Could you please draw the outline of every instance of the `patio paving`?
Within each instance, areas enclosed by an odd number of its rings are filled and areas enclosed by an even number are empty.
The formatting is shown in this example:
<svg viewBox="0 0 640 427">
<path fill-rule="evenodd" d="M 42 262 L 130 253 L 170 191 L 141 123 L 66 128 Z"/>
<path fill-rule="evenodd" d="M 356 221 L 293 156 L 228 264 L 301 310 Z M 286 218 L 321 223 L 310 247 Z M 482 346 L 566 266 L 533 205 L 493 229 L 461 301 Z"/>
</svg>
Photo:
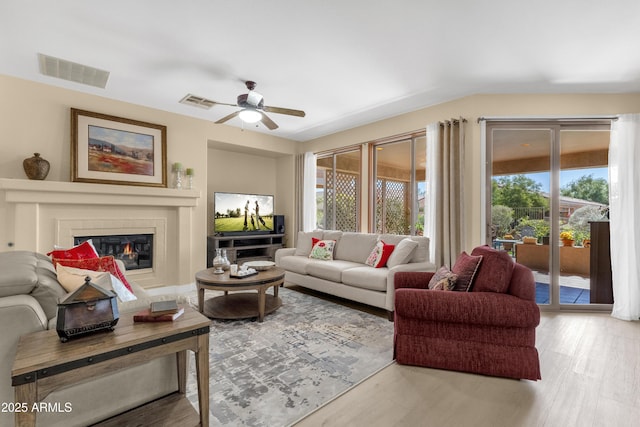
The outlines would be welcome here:
<svg viewBox="0 0 640 427">
<path fill-rule="evenodd" d="M 590 279 L 578 276 L 560 276 L 560 304 L 590 304 Z M 549 288 L 550 278 L 548 273 L 533 271 L 536 284 L 536 302 L 539 304 L 549 304 L 550 293 Z"/>
</svg>

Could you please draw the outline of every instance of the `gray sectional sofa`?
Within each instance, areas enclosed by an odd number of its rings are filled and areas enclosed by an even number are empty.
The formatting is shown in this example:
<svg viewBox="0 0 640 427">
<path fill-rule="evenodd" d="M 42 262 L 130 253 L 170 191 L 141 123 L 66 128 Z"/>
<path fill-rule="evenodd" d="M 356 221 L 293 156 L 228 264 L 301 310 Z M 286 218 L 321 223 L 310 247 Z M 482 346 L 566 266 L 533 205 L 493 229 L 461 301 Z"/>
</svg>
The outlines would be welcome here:
<svg viewBox="0 0 640 427">
<path fill-rule="evenodd" d="M 284 248 L 276 251 L 275 258 L 276 265 L 286 270 L 284 282 L 301 286 L 369 305 L 385 309 L 391 314 L 394 309 L 394 287 L 393 278 L 395 273 L 401 271 L 435 271 L 435 265 L 429 261 L 429 241 L 427 237 L 333 231 L 298 232 L 296 248 Z M 384 268 L 375 268 L 364 264 L 379 240 L 396 247 Z M 335 240 L 333 259 L 328 261 L 308 258 L 312 248 L 312 238 L 323 240 Z"/>
<path fill-rule="evenodd" d="M 0 322 L 2 329 L 0 340 L 0 402 L 14 402 L 14 390 L 11 384 L 11 372 L 19 336 L 33 332 L 56 328 L 57 302 L 68 294 L 57 280 L 56 272 L 49 257 L 35 252 L 15 251 L 0 253 Z M 86 426 L 176 391 L 178 387 L 175 355 L 170 355 L 145 362 L 139 365 L 117 371 L 107 376 L 102 376 L 52 392 L 43 401 L 53 405 L 70 403 L 72 409 L 68 412 L 42 412 L 37 414 L 37 426 Z M 139 286 L 131 282 L 137 300 L 118 304 L 121 314 L 147 307 L 151 300 L 173 298 L 178 295 L 151 297 Z M 14 413 L 2 411 L 0 417 L 0 426 L 14 426 Z"/>
</svg>

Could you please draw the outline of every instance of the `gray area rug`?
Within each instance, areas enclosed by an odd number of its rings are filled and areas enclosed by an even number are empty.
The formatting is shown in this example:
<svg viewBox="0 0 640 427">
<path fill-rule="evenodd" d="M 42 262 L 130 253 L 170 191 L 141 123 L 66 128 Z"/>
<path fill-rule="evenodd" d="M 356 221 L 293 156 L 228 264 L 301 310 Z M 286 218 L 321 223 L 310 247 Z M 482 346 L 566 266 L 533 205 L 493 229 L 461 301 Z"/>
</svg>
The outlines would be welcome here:
<svg viewBox="0 0 640 427">
<path fill-rule="evenodd" d="M 250 320 L 237 320 L 233 321 L 213 320 L 210 335 L 210 426 L 288 426 L 389 364 L 392 360 L 393 323 L 384 318 L 356 310 L 287 288 L 279 288 L 283 305 L 275 312 L 266 316 L 263 323 Z M 197 386 L 195 380 L 195 363 L 191 355 L 187 397 L 197 408 Z M 189 297 L 192 305 L 197 308 L 197 299 L 194 293 Z M 207 291 L 206 298 L 215 296 L 214 292 Z"/>
</svg>

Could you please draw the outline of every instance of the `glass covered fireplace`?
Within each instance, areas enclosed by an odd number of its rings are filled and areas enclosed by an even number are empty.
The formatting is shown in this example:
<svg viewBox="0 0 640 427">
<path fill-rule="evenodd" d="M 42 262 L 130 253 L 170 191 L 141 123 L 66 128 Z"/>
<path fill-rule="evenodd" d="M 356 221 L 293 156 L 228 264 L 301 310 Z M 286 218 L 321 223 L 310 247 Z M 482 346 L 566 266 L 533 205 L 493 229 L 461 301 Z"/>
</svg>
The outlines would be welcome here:
<svg viewBox="0 0 640 427">
<path fill-rule="evenodd" d="M 78 236 L 74 237 L 74 246 L 86 240 L 91 239 L 100 256 L 106 256 L 111 255 L 120 260 L 125 264 L 127 270 L 145 269 L 153 267 L 153 234 L 133 234 L 129 235 L 88 236 Z"/>
</svg>

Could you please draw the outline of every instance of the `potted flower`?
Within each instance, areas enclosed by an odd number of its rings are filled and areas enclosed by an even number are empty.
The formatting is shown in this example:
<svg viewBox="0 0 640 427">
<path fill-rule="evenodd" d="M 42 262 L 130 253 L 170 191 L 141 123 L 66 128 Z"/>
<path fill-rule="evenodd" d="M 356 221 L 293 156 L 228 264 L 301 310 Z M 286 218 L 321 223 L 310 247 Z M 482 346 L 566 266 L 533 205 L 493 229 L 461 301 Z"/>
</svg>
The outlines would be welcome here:
<svg viewBox="0 0 640 427">
<path fill-rule="evenodd" d="M 560 233 L 560 238 L 562 241 L 564 246 L 573 246 L 574 240 L 574 236 L 572 232 L 570 231 L 564 231 Z"/>
</svg>

